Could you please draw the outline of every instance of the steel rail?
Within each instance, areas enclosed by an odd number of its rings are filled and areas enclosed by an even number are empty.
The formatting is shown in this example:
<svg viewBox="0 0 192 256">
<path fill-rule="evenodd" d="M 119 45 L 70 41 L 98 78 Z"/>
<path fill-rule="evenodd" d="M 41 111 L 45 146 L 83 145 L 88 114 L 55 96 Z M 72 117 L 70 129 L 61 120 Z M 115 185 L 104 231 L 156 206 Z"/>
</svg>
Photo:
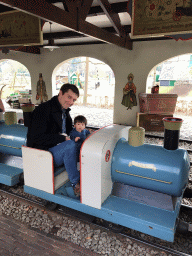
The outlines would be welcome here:
<svg viewBox="0 0 192 256">
<path fill-rule="evenodd" d="M 192 206 L 186 205 L 182 203 L 181 206 L 180 210 L 181 209 L 182 210 L 191 211 L 192 214 Z"/>
<path fill-rule="evenodd" d="M 164 139 L 164 137 L 159 135 L 145 134 L 145 137 L 148 138 L 160 139 Z M 179 142 L 184 142 L 185 143 L 192 144 L 192 141 L 190 140 L 183 139 L 179 139 Z M 186 149 L 188 153 L 188 154 L 192 154 L 192 149 Z M 190 166 L 192 166 L 192 161 L 190 161 Z"/>
<path fill-rule="evenodd" d="M 137 242 L 144 244 L 144 245 L 156 248 L 158 250 L 163 251 L 167 253 L 172 255 L 172 256 L 176 255 L 174 256 L 191 256 L 191 254 L 188 254 L 178 251 L 175 250 L 162 245 L 158 245 L 151 242 L 149 242 L 141 238 L 138 238 L 133 236 L 129 236 L 123 233 L 120 233 L 120 234 L 132 239 L 133 239 Z"/>
<path fill-rule="evenodd" d="M 164 141 L 164 136 L 162 135 L 156 135 L 145 133 L 145 137 L 157 139 L 163 139 Z M 185 142 L 191 144 L 192 144 L 192 140 L 183 139 L 179 138 L 179 142 Z M 89 128 L 96 131 L 97 130 L 101 129 L 98 127 L 87 126 L 87 128 Z M 192 153 L 192 150 L 191 151 Z"/>
<path fill-rule="evenodd" d="M 155 135 L 146 133 L 145 136 L 145 137 L 152 138 L 160 139 L 164 139 L 164 136 L 162 135 Z M 179 142 L 184 142 L 192 144 L 192 141 L 191 140 L 183 139 L 179 138 Z"/>
</svg>

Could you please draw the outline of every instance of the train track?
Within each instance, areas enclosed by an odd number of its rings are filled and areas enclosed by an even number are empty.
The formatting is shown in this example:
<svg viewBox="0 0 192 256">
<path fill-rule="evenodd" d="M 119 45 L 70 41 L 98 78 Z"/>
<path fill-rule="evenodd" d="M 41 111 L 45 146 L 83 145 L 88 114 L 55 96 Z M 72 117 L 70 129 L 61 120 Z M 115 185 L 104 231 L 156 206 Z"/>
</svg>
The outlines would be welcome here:
<svg viewBox="0 0 192 256">
<path fill-rule="evenodd" d="M 38 200 L 40 199 L 33 196 L 31 197 L 33 198 L 28 198 L 24 195 L 20 195 L 15 192 L 10 191 L 11 188 L 8 187 L 4 185 L 0 185 L 0 191 L 1 195 L 5 195 L 7 197 L 11 197 L 11 198 L 23 201 L 25 203 L 30 203 L 30 205 L 44 209 L 46 208 L 47 211 L 54 211 L 54 213 L 61 214 L 70 217 L 74 217 L 81 221 L 94 225 L 96 228 L 100 228 L 105 229 L 109 231 L 117 233 L 120 235 L 130 239 L 134 242 L 138 243 L 146 247 L 150 247 L 151 249 L 156 250 L 162 253 L 162 252 L 167 253 L 167 255 L 173 255 L 187 256 L 191 255 L 168 247 L 164 245 L 155 243 L 142 238 L 136 234 L 141 232 L 139 232 L 135 231 L 136 235 L 130 234 L 130 229 L 105 221 L 86 214 L 71 209 L 66 207 L 57 205 L 53 203 L 51 203 L 45 200 Z M 181 209 L 185 212 L 190 212 L 190 213 L 192 217 L 192 207 L 186 206 L 182 204 Z M 14 189 L 17 190 L 17 188 L 21 188 L 22 187 L 17 185 Z"/>
<path fill-rule="evenodd" d="M 186 149 L 189 155 L 190 161 L 190 166 L 192 166 L 192 142 L 191 140 L 183 139 L 179 139 L 179 147 L 182 148 Z M 154 141 L 156 140 L 158 141 L 156 142 L 161 141 L 162 145 L 163 143 L 164 137 L 160 135 L 145 134 L 146 141 L 148 141 L 148 139 L 154 139 Z"/>
<path fill-rule="evenodd" d="M 158 135 L 146 133 L 145 136 L 145 137 L 150 138 L 159 139 L 163 139 L 164 141 L 164 136 L 162 135 Z M 187 143 L 192 144 L 192 141 L 191 140 L 183 139 L 181 139 L 180 137 L 179 142 L 183 142 Z"/>
<path fill-rule="evenodd" d="M 159 135 L 147 134 L 149 133 L 145 134 L 145 138 L 147 139 L 147 138 L 151 139 L 149 138 L 156 140 L 160 140 L 164 141 L 164 136 Z M 183 139 L 179 139 L 179 144 L 183 143 L 187 145 L 184 146 L 191 146 L 191 150 L 190 148 L 186 148 L 186 150 L 192 151 L 192 142 L 191 140 Z"/>
</svg>

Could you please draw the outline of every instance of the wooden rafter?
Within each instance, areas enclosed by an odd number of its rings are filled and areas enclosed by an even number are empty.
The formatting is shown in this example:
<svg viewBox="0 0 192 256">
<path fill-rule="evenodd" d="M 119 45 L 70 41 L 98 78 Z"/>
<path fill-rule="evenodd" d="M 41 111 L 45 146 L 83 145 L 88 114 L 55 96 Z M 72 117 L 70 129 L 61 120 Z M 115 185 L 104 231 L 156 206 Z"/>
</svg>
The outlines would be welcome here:
<svg viewBox="0 0 192 256">
<path fill-rule="evenodd" d="M 34 54 L 40 54 L 40 48 L 36 46 L 25 46 L 21 47 L 18 47 L 12 50 L 16 51 L 20 51 Z"/>
<path fill-rule="evenodd" d="M 40 54 L 40 50 L 39 47 L 35 46 L 17 46 L 13 47 L 0 47 L 0 50 L 3 51 L 3 49 L 11 50 L 15 51 L 19 51 L 24 52 L 35 54 Z"/>
<path fill-rule="evenodd" d="M 113 11 L 113 12 L 118 13 L 127 12 L 127 2 L 117 2 L 119 3 L 114 3 L 110 4 Z M 97 5 L 99 6 L 92 6 L 89 11 L 88 16 L 97 16 L 101 14 L 103 14 L 103 10 L 102 10 L 101 6 Z M 10 11 L 14 10 L 12 8 L 2 5 L 0 5 L 0 13 L 3 12 Z M 68 11 L 66 6 L 63 1 L 60 2 L 63 2 L 64 7 L 65 11 Z M 50 3 L 54 3 L 54 1 L 52 0 L 45 0 Z M 59 1 L 57 0 L 55 0 L 55 3 Z"/>
<path fill-rule="evenodd" d="M 109 4 L 108 0 L 98 0 L 99 3 L 104 12 L 112 24 L 112 25 L 116 31 L 119 35 L 120 36 L 126 37 L 124 36 L 126 35 L 123 29 L 122 28 L 120 19 L 118 13 L 115 13 L 112 9 L 110 3 Z"/>
<path fill-rule="evenodd" d="M 69 12 L 71 15 L 75 15 L 76 17 L 77 7 L 78 3 L 79 5 L 79 0 L 64 0 L 62 1 L 65 9 L 65 11 Z"/>
<path fill-rule="evenodd" d="M 78 14 L 81 19 L 85 20 L 88 14 L 92 4 L 93 0 L 62 0 L 62 1 L 65 11 L 68 11 L 72 16 L 75 15 L 78 19 Z"/>
<path fill-rule="evenodd" d="M 91 6 L 93 2 L 93 0 L 83 0 L 81 3 L 81 7 L 80 12 L 79 14 L 81 19 L 85 20 L 90 10 Z"/>
<path fill-rule="evenodd" d="M 45 33 L 43 34 L 43 38 L 44 40 L 48 40 L 52 38 L 57 39 L 75 38 L 79 38 L 86 37 L 86 36 L 73 31 L 67 31 L 63 32 L 59 32 Z M 123 27 L 123 28 L 126 32 L 128 35 L 131 31 L 131 25 L 126 25 L 124 26 Z M 111 33 L 115 33 L 115 29 L 112 27 L 104 27 L 103 29 Z M 58 45 L 60 45 L 59 43 Z"/>
<path fill-rule="evenodd" d="M 116 13 L 127 12 L 127 2 L 117 2 L 119 3 L 114 3 L 110 4 L 111 8 L 113 11 L 114 12 Z M 95 6 L 91 7 L 91 8 L 89 12 L 88 16 L 91 15 L 96 15 L 103 14 L 103 10 L 102 10 L 101 6 L 97 5 L 99 6 Z"/>
<path fill-rule="evenodd" d="M 128 37 L 122 38 L 112 33 L 106 31 L 92 24 L 87 22 L 80 17 L 77 23 L 77 17 L 72 15 L 68 12 L 61 9 L 49 3 L 44 0 L 16 0 L 18 1 L 12 0 L 0 0 L 0 3 L 9 7 L 25 12 L 38 17 L 44 20 L 57 23 L 77 32 L 90 36 L 102 41 L 120 46 L 130 50 L 132 49 L 132 43 Z"/>
</svg>

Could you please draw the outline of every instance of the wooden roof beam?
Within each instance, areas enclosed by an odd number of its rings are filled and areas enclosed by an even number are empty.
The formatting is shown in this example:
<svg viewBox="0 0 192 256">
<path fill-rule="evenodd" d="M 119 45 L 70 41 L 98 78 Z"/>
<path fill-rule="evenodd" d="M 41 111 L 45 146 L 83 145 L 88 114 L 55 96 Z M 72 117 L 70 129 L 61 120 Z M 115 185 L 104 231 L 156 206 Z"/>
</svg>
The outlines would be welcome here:
<svg viewBox="0 0 192 256">
<path fill-rule="evenodd" d="M 57 39 L 62 39 L 75 38 L 79 38 L 86 37 L 88 36 L 72 31 L 67 31 L 63 32 L 59 32 L 45 33 L 43 35 L 43 40 L 48 40 L 52 38 Z M 127 34 L 131 32 L 131 25 L 127 25 L 123 26 L 123 28 Z M 103 30 L 105 30 L 111 33 L 115 33 L 115 29 L 112 27 L 103 27 Z"/>
<path fill-rule="evenodd" d="M 118 13 L 127 12 L 127 2 L 120 2 L 116 3 L 112 3 L 110 4 L 113 11 L 113 12 Z M 101 7 L 101 6 L 97 5 L 99 6 L 94 6 L 90 8 L 88 15 L 89 17 L 91 16 L 95 16 L 102 15 L 104 13 Z M 1 5 L 0 6 L 0 13 L 3 12 L 7 11 L 11 11 L 14 9 L 9 7 L 8 7 Z M 45 0 L 49 3 L 54 3 L 58 2 L 58 0 L 52 1 L 54 0 Z M 67 7 L 64 3 L 64 1 L 62 1 L 64 6 L 65 11 L 69 11 L 67 9 Z"/>
<path fill-rule="evenodd" d="M 73 16 L 69 13 L 49 3 L 44 0 L 16 0 L 18 1 L 12 0 L 0 0 L 0 3 L 7 6 L 30 14 L 38 17 L 44 20 L 62 25 L 70 29 L 75 30 L 80 33 L 90 36 L 102 41 L 120 46 L 121 47 L 131 50 L 132 48 L 132 43 L 127 36 L 127 38 L 122 38 L 112 33 L 110 33 L 79 18 L 79 20 L 77 23 L 77 17 Z"/>
<path fill-rule="evenodd" d="M 81 3 L 80 12 L 79 14 L 81 19 L 85 20 L 90 10 L 91 6 L 93 2 L 93 0 L 82 0 Z"/>
<path fill-rule="evenodd" d="M 76 16 L 77 9 L 77 5 L 79 1 L 80 0 L 62 0 L 63 5 L 65 9 L 65 11 L 69 12 L 71 14 Z"/>
<path fill-rule="evenodd" d="M 0 49 L 3 53 L 5 51 L 6 53 L 6 48 L 8 52 L 7 53 L 11 50 L 15 51 L 19 51 L 24 52 L 35 54 L 40 54 L 40 48 L 37 46 L 18 46 L 12 47 L 9 46 L 5 47 L 0 47 Z"/>
<path fill-rule="evenodd" d="M 118 13 L 127 12 L 127 2 L 119 2 L 117 3 L 111 3 L 110 5 L 113 12 Z M 92 6 L 90 10 L 88 16 L 99 15 L 103 14 L 104 13 L 102 8 L 100 7 L 102 6 Z"/>
<path fill-rule="evenodd" d="M 80 18 L 84 20 L 85 20 L 88 14 L 90 9 L 93 2 L 93 0 L 62 0 L 62 1 L 65 11 L 68 11 L 72 16 L 75 15 L 79 15 Z M 77 18 L 78 20 L 78 17 Z"/>
<path fill-rule="evenodd" d="M 100 5 L 103 10 L 103 11 L 110 21 L 112 25 L 116 31 L 119 35 L 120 36 L 121 36 L 125 37 L 125 33 L 122 28 L 120 19 L 118 13 L 113 12 L 113 11 L 110 4 L 109 4 L 108 0 L 98 0 L 98 1 Z"/>
</svg>

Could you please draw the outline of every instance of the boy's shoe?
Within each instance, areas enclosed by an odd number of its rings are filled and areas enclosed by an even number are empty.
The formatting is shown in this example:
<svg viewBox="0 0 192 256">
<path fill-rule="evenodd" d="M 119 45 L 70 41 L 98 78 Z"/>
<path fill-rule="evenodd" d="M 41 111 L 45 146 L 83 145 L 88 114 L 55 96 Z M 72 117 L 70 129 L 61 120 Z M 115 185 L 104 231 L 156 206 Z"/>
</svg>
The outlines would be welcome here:
<svg viewBox="0 0 192 256">
<path fill-rule="evenodd" d="M 76 197 L 80 197 L 80 182 L 78 182 L 73 188 L 74 193 Z"/>
</svg>

